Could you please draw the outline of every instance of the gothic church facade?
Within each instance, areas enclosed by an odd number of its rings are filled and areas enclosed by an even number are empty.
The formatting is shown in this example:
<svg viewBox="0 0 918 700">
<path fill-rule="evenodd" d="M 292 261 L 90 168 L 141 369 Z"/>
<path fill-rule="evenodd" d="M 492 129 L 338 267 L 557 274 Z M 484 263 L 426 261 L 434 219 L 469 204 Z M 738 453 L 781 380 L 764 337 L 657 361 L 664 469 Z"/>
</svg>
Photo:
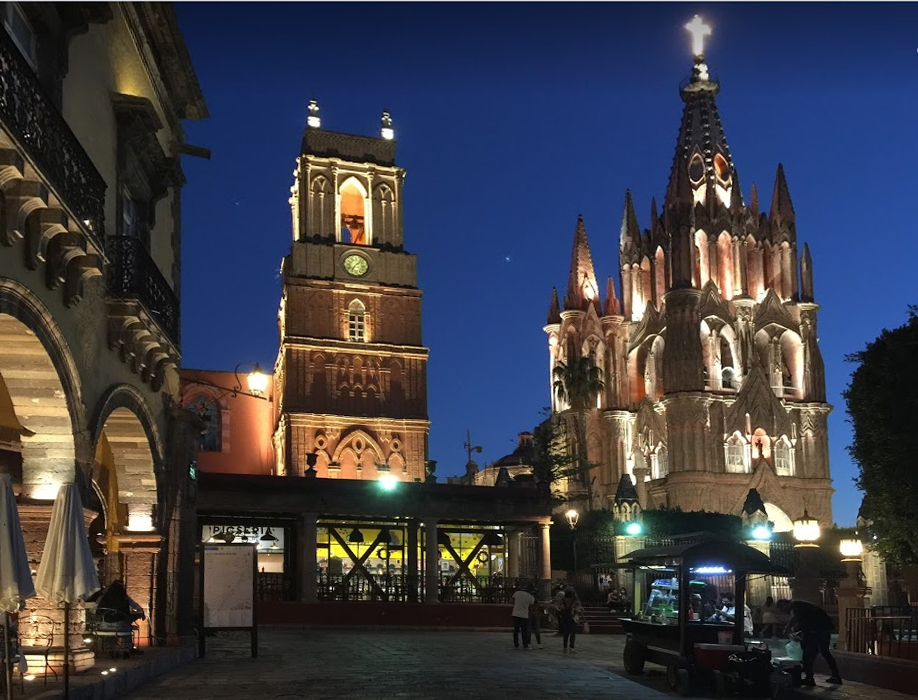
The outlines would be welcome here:
<svg viewBox="0 0 918 700">
<path fill-rule="evenodd" d="M 554 290 L 546 327 L 552 368 L 574 356 L 590 356 L 603 373 L 604 390 L 586 416 L 586 443 L 592 486 L 579 496 L 593 499 L 593 507 L 614 507 L 625 492 L 636 493 L 642 508 L 676 507 L 739 514 L 752 487 L 762 495 L 768 516 L 781 531 L 806 510 L 824 525 L 832 524 L 828 446 L 825 374 L 816 334 L 817 313 L 810 252 L 806 245 L 798 251 L 795 215 L 783 169 L 779 164 L 769 210 L 761 212 L 755 185 L 746 204 L 714 99 L 720 86 L 709 77 L 703 56 L 698 52 L 690 81 L 681 91 L 684 109 L 662 212 L 651 202 L 649 228 L 641 230 L 630 193 L 626 194 L 619 246 L 621 295 L 610 277 L 602 298 L 582 218 L 577 222 L 567 290 L 562 302 Z M 571 408 L 552 395 L 553 412 L 563 415 Z"/>
</svg>

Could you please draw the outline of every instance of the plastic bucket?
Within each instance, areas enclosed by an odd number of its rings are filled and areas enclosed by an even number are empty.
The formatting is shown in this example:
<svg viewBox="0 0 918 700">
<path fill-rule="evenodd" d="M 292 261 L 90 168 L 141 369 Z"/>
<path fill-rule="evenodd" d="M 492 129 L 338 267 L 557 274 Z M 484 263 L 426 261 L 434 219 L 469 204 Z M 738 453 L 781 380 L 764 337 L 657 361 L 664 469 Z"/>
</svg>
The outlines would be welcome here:
<svg viewBox="0 0 918 700">
<path fill-rule="evenodd" d="M 733 640 L 733 631 L 722 630 L 724 631 L 718 631 L 718 644 L 732 644 Z"/>
</svg>

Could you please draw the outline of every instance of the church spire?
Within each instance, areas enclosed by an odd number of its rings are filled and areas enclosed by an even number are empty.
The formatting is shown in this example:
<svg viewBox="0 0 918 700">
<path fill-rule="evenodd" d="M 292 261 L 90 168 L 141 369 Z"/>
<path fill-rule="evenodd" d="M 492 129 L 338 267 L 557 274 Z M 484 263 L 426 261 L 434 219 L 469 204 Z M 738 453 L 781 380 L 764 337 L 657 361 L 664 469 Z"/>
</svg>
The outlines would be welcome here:
<svg viewBox="0 0 918 700">
<path fill-rule="evenodd" d="M 579 215 L 575 233 L 568 284 L 568 290 L 564 302 L 564 310 L 585 310 L 591 302 L 600 310 L 599 291 L 587 238 L 583 217 Z"/>
<path fill-rule="evenodd" d="M 616 295 L 615 288 L 615 284 L 612 277 L 610 276 L 607 281 L 607 287 L 605 307 L 605 315 L 610 316 L 616 316 L 621 314 L 620 303 Z"/>
<path fill-rule="evenodd" d="M 642 250 L 641 232 L 633 204 L 631 192 L 627 189 L 620 233 L 620 248 L 621 262 L 631 264 L 640 263 Z"/>
<path fill-rule="evenodd" d="M 676 150 L 667 191 L 667 200 L 674 196 L 679 170 L 685 170 L 688 174 L 695 202 L 707 202 L 708 189 L 724 207 L 730 207 L 735 176 L 735 169 L 716 105 L 715 98 L 719 90 L 719 84 L 710 77 L 704 54 L 704 38 L 712 32 L 697 14 L 685 28 L 692 34 L 694 61 L 692 76 L 679 93 L 685 105 L 677 139 Z"/>
<path fill-rule="evenodd" d="M 792 243 L 796 242 L 795 214 L 785 176 L 783 165 L 779 163 L 777 169 L 769 218 L 772 226 L 772 242 L 777 243 L 787 241 Z"/>
<path fill-rule="evenodd" d="M 553 287 L 547 321 L 548 325 L 561 323 L 560 307 L 557 289 Z"/>
</svg>

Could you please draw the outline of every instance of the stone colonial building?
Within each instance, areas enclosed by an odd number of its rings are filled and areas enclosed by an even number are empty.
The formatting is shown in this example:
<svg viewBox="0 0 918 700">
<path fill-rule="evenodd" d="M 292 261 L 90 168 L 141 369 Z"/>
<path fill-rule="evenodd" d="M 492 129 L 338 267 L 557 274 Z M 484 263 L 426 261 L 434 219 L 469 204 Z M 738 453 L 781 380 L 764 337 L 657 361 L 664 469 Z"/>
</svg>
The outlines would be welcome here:
<svg viewBox="0 0 918 700">
<path fill-rule="evenodd" d="M 551 365 L 588 355 L 603 372 L 604 390 L 586 416 L 586 440 L 593 487 L 571 486 L 599 507 L 613 507 L 624 475 L 631 478 L 642 508 L 673 507 L 740 514 L 750 489 L 757 489 L 777 530 L 786 530 L 806 509 L 824 525 L 832 524 L 827 425 L 824 367 L 817 341 L 813 266 L 808 246 L 798 247 L 795 215 L 783 168 L 779 164 L 769 207 L 765 210 L 753 185 L 748 202 L 741 194 L 739 178 L 717 110 L 718 83 L 710 79 L 703 56 L 697 54 L 691 78 L 680 91 L 684 107 L 662 209 L 650 203 L 649 228 L 641 228 L 630 193 L 626 194 L 619 246 L 620 294 L 612 277 L 601 289 L 590 252 L 584 220 L 577 221 L 568 284 L 563 300 L 553 291 L 546 328 Z M 554 411 L 568 417 L 571 408 L 552 396 Z"/>
<path fill-rule="evenodd" d="M 191 532 L 180 546 L 183 515 L 189 513 L 189 467 L 197 448 L 186 412 L 178 408 L 180 344 L 180 227 L 183 137 L 182 120 L 206 118 L 207 109 L 170 5 L 136 3 L 6 3 L 2 5 L 0 96 L 0 471 L 12 473 L 29 556 L 34 568 L 41 560 L 53 502 L 60 483 L 76 482 L 80 487 L 91 541 L 101 559 L 104 579 L 122 578 L 148 615 L 140 633 L 145 640 L 190 635 Z M 55 625 L 52 665 L 59 658 L 61 610 L 38 598 L 29 602 L 28 611 L 49 623 L 22 625 L 22 643 L 32 646 Z M 92 657 L 81 641 L 82 610 L 73 616 L 76 667 L 88 665 Z"/>
<path fill-rule="evenodd" d="M 307 467 L 306 454 L 316 454 L 315 469 L 320 477 L 375 480 L 383 471 L 403 480 L 423 480 L 426 475 L 428 433 L 426 367 L 428 352 L 421 340 L 421 291 L 417 286 L 416 256 L 404 249 L 402 191 L 405 172 L 396 165 L 394 132 L 388 112 L 383 112 L 379 137 L 350 135 L 322 129 L 317 104 L 313 100 L 291 191 L 293 242 L 282 268 L 283 290 L 278 317 L 280 344 L 275 371 L 277 422 L 275 437 L 276 474 L 302 474 Z"/>
</svg>

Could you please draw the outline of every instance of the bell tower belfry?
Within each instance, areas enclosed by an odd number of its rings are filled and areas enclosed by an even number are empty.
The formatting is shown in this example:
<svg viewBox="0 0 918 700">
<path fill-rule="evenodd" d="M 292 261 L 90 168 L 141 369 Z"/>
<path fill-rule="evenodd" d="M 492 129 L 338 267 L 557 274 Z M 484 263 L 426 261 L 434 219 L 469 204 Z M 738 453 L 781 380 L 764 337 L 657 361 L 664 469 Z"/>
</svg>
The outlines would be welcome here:
<svg viewBox="0 0 918 700">
<path fill-rule="evenodd" d="M 394 130 L 389 112 L 382 113 L 379 137 L 368 137 L 323 130 L 317 102 L 312 99 L 291 189 L 293 244 L 282 265 L 283 292 L 278 315 L 280 346 L 275 371 L 278 414 L 274 440 L 278 474 L 303 475 L 315 454 L 315 476 L 348 479 L 376 479 L 388 473 L 402 480 L 424 479 L 429 428 L 426 394 L 426 366 L 428 351 L 421 341 L 421 291 L 417 287 L 416 257 L 403 248 L 402 192 L 405 172 L 395 164 Z"/>
</svg>

